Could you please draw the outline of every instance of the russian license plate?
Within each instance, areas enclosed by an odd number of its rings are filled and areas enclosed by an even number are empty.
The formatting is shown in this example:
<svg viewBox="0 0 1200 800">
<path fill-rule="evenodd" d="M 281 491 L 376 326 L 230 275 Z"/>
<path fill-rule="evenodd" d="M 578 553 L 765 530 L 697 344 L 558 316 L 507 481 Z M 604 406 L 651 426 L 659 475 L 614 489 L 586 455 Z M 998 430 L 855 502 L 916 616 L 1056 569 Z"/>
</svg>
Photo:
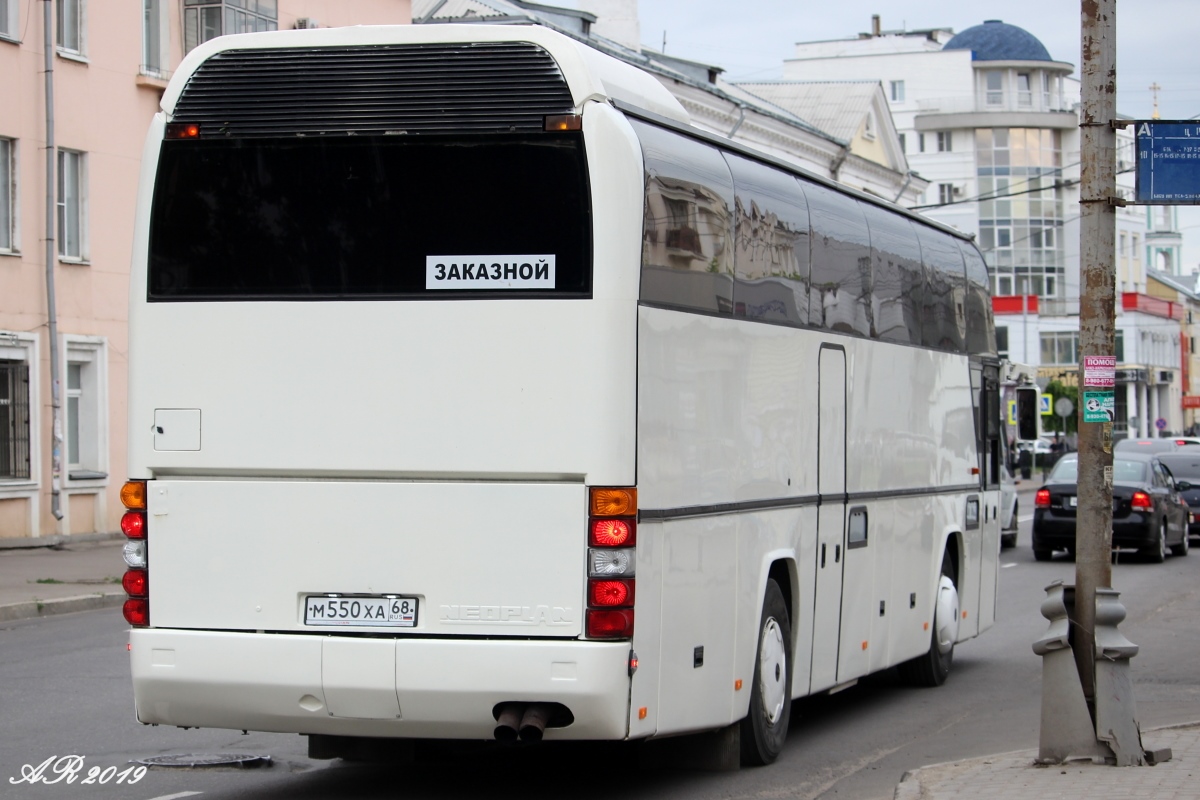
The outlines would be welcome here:
<svg viewBox="0 0 1200 800">
<path fill-rule="evenodd" d="M 355 595 L 307 595 L 305 599 L 305 624 L 325 626 L 365 626 L 414 627 L 417 621 L 418 598 L 392 595 L 371 596 Z"/>
</svg>

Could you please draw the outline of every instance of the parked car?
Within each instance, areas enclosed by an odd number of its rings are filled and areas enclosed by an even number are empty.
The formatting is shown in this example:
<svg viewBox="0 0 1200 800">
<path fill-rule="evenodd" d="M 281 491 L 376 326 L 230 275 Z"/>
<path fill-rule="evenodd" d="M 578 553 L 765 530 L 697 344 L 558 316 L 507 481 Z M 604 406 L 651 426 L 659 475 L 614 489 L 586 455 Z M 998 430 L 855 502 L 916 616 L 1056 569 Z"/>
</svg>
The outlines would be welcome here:
<svg viewBox="0 0 1200 800">
<path fill-rule="evenodd" d="M 1179 436 L 1181 437 L 1149 438 L 1128 438 L 1117 441 L 1114 446 L 1114 453 L 1118 452 L 1137 451 L 1148 453 L 1160 453 L 1173 451 L 1183 447 L 1200 446 L 1200 438 Z"/>
<path fill-rule="evenodd" d="M 1189 548 L 1188 528 L 1190 512 L 1179 491 L 1172 474 L 1156 454 L 1127 450 L 1113 457 L 1113 499 L 1112 544 L 1114 548 L 1135 548 L 1152 562 L 1164 562 L 1168 547 L 1177 556 L 1186 556 Z M 1062 457 L 1035 496 L 1032 543 L 1035 558 L 1039 561 L 1050 560 L 1053 551 L 1064 549 L 1074 556 L 1076 543 L 1078 455 L 1070 452 Z"/>
<path fill-rule="evenodd" d="M 1005 549 L 1015 547 L 1017 542 L 1019 502 L 1017 492 L 1017 482 L 1006 464 L 1001 467 L 1001 477 L 1000 486 L 1001 490 L 1000 509 L 1001 530 L 1000 543 L 1001 549 Z M 1200 484 L 1196 489 L 1200 492 Z"/>
<path fill-rule="evenodd" d="M 1188 528 L 1190 538 L 1200 540 L 1200 448 L 1184 447 L 1173 452 L 1159 454 L 1158 458 L 1171 472 L 1175 478 L 1177 488 L 1191 511 L 1191 518 Z"/>
</svg>

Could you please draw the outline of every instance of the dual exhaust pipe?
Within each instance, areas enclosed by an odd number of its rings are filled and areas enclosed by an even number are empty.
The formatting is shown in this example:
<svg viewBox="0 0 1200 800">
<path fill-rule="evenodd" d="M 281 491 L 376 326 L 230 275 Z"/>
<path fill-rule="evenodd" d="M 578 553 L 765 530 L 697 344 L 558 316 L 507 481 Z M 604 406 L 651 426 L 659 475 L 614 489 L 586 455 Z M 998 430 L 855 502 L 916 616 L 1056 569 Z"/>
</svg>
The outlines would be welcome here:
<svg viewBox="0 0 1200 800">
<path fill-rule="evenodd" d="M 546 726 L 558 708 L 558 704 L 509 702 L 500 704 L 496 710 L 496 726 L 494 730 L 494 739 L 503 742 L 513 742 L 519 739 L 525 742 L 538 742 L 542 740 Z"/>
</svg>

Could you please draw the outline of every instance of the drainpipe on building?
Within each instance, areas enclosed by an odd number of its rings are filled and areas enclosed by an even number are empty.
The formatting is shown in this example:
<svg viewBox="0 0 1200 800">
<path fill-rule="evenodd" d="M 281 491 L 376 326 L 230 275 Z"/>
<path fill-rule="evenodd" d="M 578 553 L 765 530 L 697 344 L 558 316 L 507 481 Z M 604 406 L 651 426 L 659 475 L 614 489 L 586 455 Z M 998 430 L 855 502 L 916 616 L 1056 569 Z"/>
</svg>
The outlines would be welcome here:
<svg viewBox="0 0 1200 800">
<path fill-rule="evenodd" d="M 56 208 L 55 159 L 53 79 L 54 49 L 51 0 L 43 0 L 46 131 L 46 164 L 45 257 L 52 412 L 51 451 L 51 488 L 51 511 L 56 520 L 63 520 L 61 504 L 62 462 L 62 445 L 63 441 L 61 413 L 60 359 L 56 313 L 55 272 L 55 212 Z"/>
</svg>

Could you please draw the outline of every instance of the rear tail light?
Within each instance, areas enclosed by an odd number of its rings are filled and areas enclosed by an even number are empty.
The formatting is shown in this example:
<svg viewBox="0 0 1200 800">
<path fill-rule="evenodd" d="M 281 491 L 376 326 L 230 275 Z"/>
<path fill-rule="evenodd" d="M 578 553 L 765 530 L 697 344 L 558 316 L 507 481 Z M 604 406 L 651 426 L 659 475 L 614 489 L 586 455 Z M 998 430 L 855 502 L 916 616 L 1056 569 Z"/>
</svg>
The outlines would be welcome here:
<svg viewBox="0 0 1200 800">
<path fill-rule="evenodd" d="M 120 524 L 122 532 L 130 539 L 145 539 L 146 517 L 145 512 L 135 511 L 127 511 L 121 519 Z"/>
<path fill-rule="evenodd" d="M 1035 496 L 1035 508 L 1049 508 L 1051 504 L 1050 499 L 1050 491 L 1047 489 L 1039 489 Z"/>
<path fill-rule="evenodd" d="M 589 492 L 587 609 L 585 613 L 585 637 L 601 639 L 629 639 L 633 635 L 637 518 L 637 492 L 632 486 L 611 488 L 592 488 Z"/>
<path fill-rule="evenodd" d="M 148 578 L 146 570 L 142 569 L 129 569 L 124 575 L 122 579 L 122 586 L 128 595 L 134 598 L 145 598 L 148 593 Z"/>
<path fill-rule="evenodd" d="M 596 607 L 632 607 L 634 603 L 635 583 L 634 579 L 610 580 L 589 579 L 588 594 L 589 605 Z"/>
<path fill-rule="evenodd" d="M 121 529 L 128 540 L 123 549 L 123 557 L 128 569 L 122 579 L 122 587 L 130 597 L 123 605 L 123 617 L 132 627 L 147 627 L 149 620 L 148 583 L 147 502 L 147 487 L 145 481 L 127 481 L 121 489 L 120 497 L 127 510 L 120 522 Z"/>
<path fill-rule="evenodd" d="M 149 613 L 148 599 L 131 599 L 125 601 L 123 608 L 123 613 L 124 617 L 129 624 L 134 627 L 144 627 L 148 626 Z"/>
<path fill-rule="evenodd" d="M 631 638 L 633 634 L 634 614 L 633 609 L 616 609 L 612 610 L 596 609 L 589 609 L 586 613 L 586 620 L 585 633 L 588 638 L 602 639 L 624 639 Z"/>
<path fill-rule="evenodd" d="M 1153 507 L 1152 498 L 1145 492 L 1139 491 L 1135 491 L 1132 496 L 1131 501 L 1131 506 L 1133 509 L 1146 510 L 1151 510 Z"/>
</svg>

